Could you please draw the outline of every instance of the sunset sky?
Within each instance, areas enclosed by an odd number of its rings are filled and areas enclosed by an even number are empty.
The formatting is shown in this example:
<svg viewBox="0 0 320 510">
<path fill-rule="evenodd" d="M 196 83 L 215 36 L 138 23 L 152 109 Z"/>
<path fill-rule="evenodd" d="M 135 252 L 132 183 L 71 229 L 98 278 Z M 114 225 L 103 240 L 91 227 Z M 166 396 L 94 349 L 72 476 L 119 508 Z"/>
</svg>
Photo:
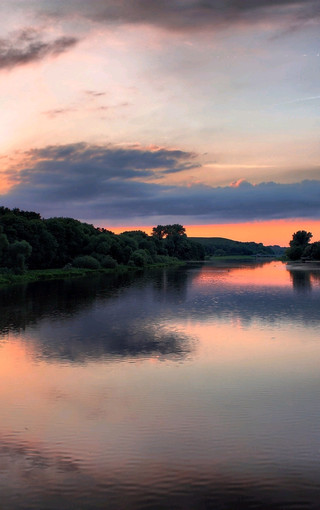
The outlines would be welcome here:
<svg viewBox="0 0 320 510">
<path fill-rule="evenodd" d="M 172 223 L 185 224 L 188 235 L 217 236 L 275 244 L 287 245 L 293 232 L 299 229 L 312 230 L 315 241 L 320 239 L 320 165 L 319 161 L 320 105 L 320 0 L 2 0 L 0 6 L 0 93 L 1 109 L 0 132 L 0 205 L 39 212 L 43 217 L 68 216 L 116 231 Z"/>
</svg>

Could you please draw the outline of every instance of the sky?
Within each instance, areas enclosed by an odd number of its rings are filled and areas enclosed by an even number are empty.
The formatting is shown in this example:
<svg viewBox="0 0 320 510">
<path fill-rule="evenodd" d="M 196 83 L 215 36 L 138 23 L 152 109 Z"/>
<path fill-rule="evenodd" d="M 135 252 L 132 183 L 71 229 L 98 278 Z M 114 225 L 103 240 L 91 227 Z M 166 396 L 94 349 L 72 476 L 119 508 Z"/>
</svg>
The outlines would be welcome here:
<svg viewBox="0 0 320 510">
<path fill-rule="evenodd" d="M 138 228 L 148 231 L 157 224 L 181 223 L 192 236 L 221 236 L 238 240 L 287 245 L 295 230 L 304 229 L 313 232 L 313 240 L 320 240 L 320 164 L 319 160 L 320 106 L 320 2 L 316 0 L 85 0 L 2 0 L 0 6 L 0 205 L 39 212 L 44 217 L 67 216 L 118 232 Z"/>
</svg>

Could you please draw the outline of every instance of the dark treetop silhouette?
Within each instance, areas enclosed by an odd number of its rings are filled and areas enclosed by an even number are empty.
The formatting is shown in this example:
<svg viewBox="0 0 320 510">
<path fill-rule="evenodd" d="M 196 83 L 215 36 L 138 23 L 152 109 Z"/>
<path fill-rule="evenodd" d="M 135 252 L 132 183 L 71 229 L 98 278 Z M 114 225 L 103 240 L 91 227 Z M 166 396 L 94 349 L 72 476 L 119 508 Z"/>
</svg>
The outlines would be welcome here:
<svg viewBox="0 0 320 510">
<path fill-rule="evenodd" d="M 69 265 L 79 267 L 95 269 L 104 268 L 114 268 L 119 264 L 140 267 L 157 263 L 165 263 L 169 261 L 168 257 L 183 260 L 202 260 L 204 256 L 204 248 L 199 243 L 189 240 L 182 225 L 170 225 L 154 227 L 152 237 L 139 230 L 135 231 L 130 231 L 117 235 L 104 228 L 97 228 L 92 225 L 70 218 L 57 217 L 44 220 L 38 213 L 0 207 L 0 267 L 16 272 L 23 272 L 26 268 L 35 269 L 60 268 Z"/>
</svg>

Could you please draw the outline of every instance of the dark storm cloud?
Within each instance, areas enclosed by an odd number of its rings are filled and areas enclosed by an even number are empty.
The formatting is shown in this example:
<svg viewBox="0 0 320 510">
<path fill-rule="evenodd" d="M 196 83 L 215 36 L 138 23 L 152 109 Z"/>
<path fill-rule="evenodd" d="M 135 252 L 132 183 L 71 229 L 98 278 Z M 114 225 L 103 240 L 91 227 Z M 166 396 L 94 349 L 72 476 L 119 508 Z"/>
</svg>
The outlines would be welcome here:
<svg viewBox="0 0 320 510">
<path fill-rule="evenodd" d="M 237 21 L 253 21 L 262 20 L 267 16 L 275 17 L 279 21 L 283 20 L 292 21 L 302 19 L 312 19 L 320 14 L 319 0 L 207 0 L 125 0 L 121 1 L 113 0 L 71 0 L 67 2 L 54 2 L 43 1 L 40 5 L 45 12 L 55 16 L 83 16 L 95 21 L 110 23 L 146 23 L 161 26 L 168 29 L 184 29 L 188 30 L 208 26 L 216 26 L 228 24 Z"/>
<path fill-rule="evenodd" d="M 77 43 L 78 39 L 74 37 L 60 37 L 52 41 L 44 42 L 37 31 L 33 29 L 26 29 L 5 39 L 0 39 L 0 69 L 9 69 L 44 59 L 49 56 L 56 56 L 65 52 Z"/>
<path fill-rule="evenodd" d="M 111 146 L 93 146 L 82 143 L 62 146 L 52 146 L 28 152 L 28 166 L 19 171 L 11 170 L 11 181 L 14 185 L 9 192 L 1 197 L 2 205 L 36 211 L 47 217 L 55 215 L 94 220 L 104 218 L 110 222 L 120 220 L 127 223 L 133 218 L 153 222 L 163 216 L 182 221 L 210 222 L 239 221 L 303 217 L 320 218 L 319 200 L 320 192 L 320 180 L 308 180 L 291 184 L 280 184 L 271 182 L 254 185 L 244 182 L 237 186 L 216 187 L 202 186 L 189 187 L 185 186 L 161 185 L 145 181 L 158 174 L 162 175 L 167 172 L 179 172 L 197 165 L 193 162 L 194 154 L 177 150 L 150 150 L 138 148 L 122 148 Z"/>
</svg>

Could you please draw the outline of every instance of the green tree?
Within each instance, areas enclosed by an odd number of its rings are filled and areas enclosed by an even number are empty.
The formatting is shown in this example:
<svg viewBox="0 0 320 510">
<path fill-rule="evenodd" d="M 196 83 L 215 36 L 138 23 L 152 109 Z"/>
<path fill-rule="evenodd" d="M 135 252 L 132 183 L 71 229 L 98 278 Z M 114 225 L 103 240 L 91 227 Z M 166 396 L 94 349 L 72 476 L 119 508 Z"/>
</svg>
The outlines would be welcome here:
<svg viewBox="0 0 320 510">
<path fill-rule="evenodd" d="M 24 271 L 26 268 L 26 263 L 31 254 L 32 250 L 31 245 L 27 241 L 23 240 L 24 241 L 16 241 L 8 245 L 7 252 L 7 266 L 16 270 Z"/>
<path fill-rule="evenodd" d="M 308 232 L 304 230 L 299 230 L 293 234 L 292 239 L 289 244 L 291 246 L 286 250 L 287 257 L 291 260 L 297 260 L 301 258 L 305 251 L 309 243 L 311 238 L 313 237 L 311 232 Z"/>
<path fill-rule="evenodd" d="M 109 255 L 103 255 L 102 257 L 98 259 L 102 267 L 105 268 L 112 269 L 117 267 L 117 261 L 114 259 Z"/>
<path fill-rule="evenodd" d="M 293 234 L 292 239 L 289 244 L 291 245 L 289 246 L 306 246 L 310 241 L 310 240 L 313 236 L 311 232 L 308 232 L 304 230 L 300 230 Z"/>
<path fill-rule="evenodd" d="M 308 244 L 303 253 L 303 256 L 306 257 L 310 258 L 312 260 L 320 260 L 320 241 L 309 244 Z"/>
<path fill-rule="evenodd" d="M 148 253 L 143 249 L 139 249 L 135 251 L 134 251 L 131 256 L 131 260 L 135 266 L 139 267 L 143 267 L 147 265 L 149 262 L 148 257 Z"/>
<path fill-rule="evenodd" d="M 91 236 L 96 234 L 97 230 L 94 226 L 81 222 L 72 218 L 66 218 L 57 217 L 44 220 L 47 229 L 57 242 L 57 247 L 55 256 L 52 262 L 52 267 L 62 267 L 68 263 L 72 262 L 75 257 L 87 254 L 87 247 L 90 241 Z"/>
<path fill-rule="evenodd" d="M 74 259 L 72 263 L 73 266 L 78 268 L 95 269 L 99 269 L 100 265 L 99 261 L 90 255 L 82 255 L 84 256 L 79 256 Z"/>
<path fill-rule="evenodd" d="M 161 240 L 165 237 L 166 233 L 166 227 L 162 225 L 157 225 L 159 226 L 153 227 L 152 232 L 152 236 L 156 237 L 157 239 Z"/>
<path fill-rule="evenodd" d="M 165 230 L 166 228 L 166 233 L 167 237 L 176 236 L 181 236 L 186 237 L 186 233 L 185 229 L 182 225 L 178 224 L 174 224 L 172 225 L 166 225 Z"/>
<path fill-rule="evenodd" d="M 186 236 L 185 229 L 182 225 L 178 224 L 173 224 L 171 225 L 157 225 L 159 226 L 153 228 L 152 233 L 153 236 L 161 240 L 167 237 L 176 236 L 174 235 L 182 236 Z"/>
<path fill-rule="evenodd" d="M 0 225 L 0 266 L 4 265 L 3 264 L 3 256 L 9 245 L 7 237 L 3 232 L 3 229 Z"/>
</svg>

